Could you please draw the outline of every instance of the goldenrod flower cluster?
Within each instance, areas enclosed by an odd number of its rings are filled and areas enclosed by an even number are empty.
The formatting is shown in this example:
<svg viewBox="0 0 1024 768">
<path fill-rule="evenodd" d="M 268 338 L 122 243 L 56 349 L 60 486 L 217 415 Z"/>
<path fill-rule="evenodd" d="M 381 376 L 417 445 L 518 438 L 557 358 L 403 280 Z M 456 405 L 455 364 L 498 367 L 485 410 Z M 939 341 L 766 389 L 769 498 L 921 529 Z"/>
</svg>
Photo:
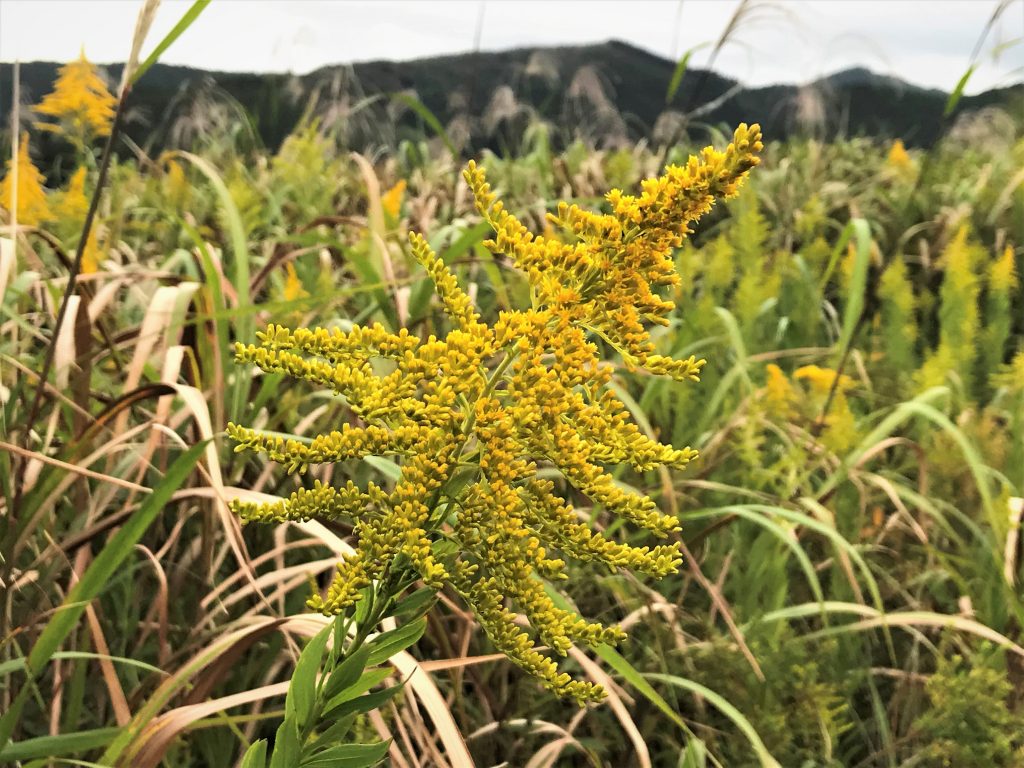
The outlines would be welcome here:
<svg viewBox="0 0 1024 768">
<path fill-rule="evenodd" d="M 598 341 L 617 349 L 628 365 L 683 380 L 697 379 L 703 360 L 674 360 L 655 354 L 647 326 L 663 322 L 674 305 L 657 293 L 678 283 L 671 258 L 692 224 L 718 198 L 731 196 L 758 159 L 759 127 L 740 127 L 724 153 L 709 149 L 683 167 L 669 167 L 664 177 L 645 182 L 639 197 L 611 191 L 607 215 L 561 204 L 552 222 L 572 231 L 572 242 L 534 236 L 496 200 L 481 169 L 471 163 L 464 174 L 480 212 L 497 233 L 488 247 L 509 257 L 528 277 L 533 297 L 531 309 L 501 312 L 493 326 L 483 322 L 454 275 L 419 234 L 410 235 L 412 253 L 430 276 L 453 328 L 443 337 L 417 338 L 404 329 L 394 333 L 377 324 L 343 330 L 269 328 L 259 336 L 260 345 L 237 345 L 236 360 L 311 381 L 342 396 L 360 422 L 304 442 L 228 425 L 238 450 L 259 450 L 291 471 L 303 471 L 312 464 L 386 455 L 400 457 L 402 477 L 393 489 L 315 486 L 269 505 L 235 502 L 234 510 L 246 519 L 271 522 L 319 517 L 352 521 L 358 542 L 355 553 L 343 560 L 325 594 L 314 594 L 308 605 L 327 614 L 340 614 L 360 598 L 360 589 L 410 565 L 430 587 L 453 586 L 466 600 L 496 647 L 558 694 L 584 702 L 603 697 L 600 686 L 572 679 L 535 645 L 534 635 L 518 625 L 516 611 L 523 613 L 539 642 L 561 656 L 574 643 L 593 645 L 621 640 L 621 629 L 588 622 L 554 605 L 544 581 L 566 578 L 566 559 L 596 562 L 660 577 L 677 570 L 682 558 L 675 543 L 635 548 L 595 531 L 559 492 L 559 484 L 537 476 L 540 466 L 557 469 L 567 485 L 599 507 L 663 538 L 679 528 L 676 517 L 662 513 L 652 499 L 618 486 L 605 466 L 624 463 L 641 472 L 659 466 L 684 467 L 697 452 L 661 444 L 643 434 L 609 386 L 613 369 L 602 361 Z"/>
<path fill-rule="evenodd" d="M 836 453 L 842 453 L 855 445 L 859 437 L 855 417 L 846 395 L 855 385 L 855 380 L 844 374 L 838 374 L 834 370 L 813 365 L 808 365 L 797 368 L 790 379 L 776 364 L 767 364 L 765 386 L 758 391 L 758 398 L 765 415 L 777 421 L 794 423 L 810 428 L 823 446 Z"/>
<path fill-rule="evenodd" d="M 59 124 L 39 123 L 39 129 L 62 132 L 70 138 L 83 144 L 96 137 L 106 135 L 110 131 L 115 113 L 116 99 L 110 92 L 92 63 L 87 60 L 83 50 L 79 59 L 61 67 L 53 90 L 35 107 L 35 111 L 42 115 L 55 118 Z"/>
<path fill-rule="evenodd" d="M 905 177 L 913 175 L 915 169 L 915 165 L 902 140 L 903 139 L 896 138 L 890 147 L 887 157 L 887 166 L 898 174 L 897 175 Z"/>
<path fill-rule="evenodd" d="M 48 204 L 43 175 L 33 163 L 29 153 L 29 144 L 27 136 L 19 137 L 16 165 L 9 159 L 6 164 L 7 172 L 0 188 L 0 206 L 12 213 L 16 200 L 18 223 L 33 227 L 52 218 L 52 213 Z M 15 189 L 15 176 L 17 185 Z"/>
</svg>

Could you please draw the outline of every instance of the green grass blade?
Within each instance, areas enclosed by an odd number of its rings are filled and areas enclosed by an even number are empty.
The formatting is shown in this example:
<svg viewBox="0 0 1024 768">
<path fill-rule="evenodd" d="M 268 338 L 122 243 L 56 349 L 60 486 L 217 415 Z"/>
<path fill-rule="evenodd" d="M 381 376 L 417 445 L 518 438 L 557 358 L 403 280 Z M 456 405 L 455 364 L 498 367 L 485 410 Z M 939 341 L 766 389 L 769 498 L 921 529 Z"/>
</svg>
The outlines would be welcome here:
<svg viewBox="0 0 1024 768">
<path fill-rule="evenodd" d="M 40 674 L 59 646 L 73 629 L 88 605 L 101 591 L 131 552 L 149 526 L 168 502 L 173 494 L 185 481 L 206 448 L 206 441 L 195 445 L 176 459 L 165 475 L 137 510 L 113 536 L 69 592 L 62 607 L 54 614 L 33 646 L 27 658 L 29 672 L 34 678 Z M 8 743 L 32 685 L 25 685 L 7 712 L 0 719 L 0 745 Z"/>
<path fill-rule="evenodd" d="M 161 41 L 152 52 L 140 65 L 130 80 L 130 85 L 134 85 L 145 73 L 152 66 L 157 62 L 159 58 L 187 29 L 193 23 L 212 0 L 196 0 L 174 27 Z"/>
<path fill-rule="evenodd" d="M 698 683 L 678 676 L 659 673 L 648 673 L 645 677 L 681 688 L 702 697 L 716 708 L 732 721 L 749 741 L 762 766 L 766 766 L 770 768 L 781 768 L 781 764 L 772 756 L 751 723 L 732 703 L 716 692 Z"/>
<path fill-rule="evenodd" d="M 742 506 L 734 506 L 726 508 L 702 510 L 691 513 L 686 513 L 681 517 L 685 521 L 689 521 L 723 516 L 733 514 L 765 528 L 783 543 L 793 553 L 805 575 L 811 590 L 822 606 L 825 604 L 823 591 L 812 562 L 796 538 L 782 527 L 764 515 Z"/>
<path fill-rule="evenodd" d="M 392 98 L 403 103 L 415 112 L 435 133 L 442 141 L 453 157 L 458 158 L 459 154 L 439 119 L 418 99 L 408 93 L 392 93 Z"/>
<path fill-rule="evenodd" d="M 977 65 L 972 64 L 964 73 L 950 94 L 946 102 L 943 113 L 943 117 L 949 117 L 956 108 L 963 95 L 967 84 L 977 67 Z"/>
<path fill-rule="evenodd" d="M 107 745 L 121 729 L 114 727 L 110 727 L 65 734 L 51 735 L 11 743 L 0 750 L 0 763 L 9 765 L 16 762 L 41 758 L 50 758 L 92 750 Z"/>
<path fill-rule="evenodd" d="M 868 271 L 870 264 L 870 252 L 871 238 L 870 227 L 865 219 L 855 218 L 850 221 L 847 228 L 851 229 L 856 248 L 854 270 L 848 292 L 848 296 L 843 316 L 843 323 L 838 348 L 841 359 L 853 339 L 853 335 L 865 306 Z"/>
<path fill-rule="evenodd" d="M 173 154 L 188 160 L 208 179 L 216 194 L 228 229 L 233 261 L 233 275 L 232 279 L 237 297 L 237 308 L 242 311 L 236 317 L 235 338 L 247 343 L 251 342 L 253 335 L 253 322 L 251 314 L 244 311 L 251 305 L 250 292 L 250 257 L 246 232 L 240 214 L 228 188 L 220 174 L 208 161 L 188 152 L 180 151 Z M 235 375 L 228 417 L 236 422 L 241 416 L 249 380 L 247 376 Z"/>
</svg>

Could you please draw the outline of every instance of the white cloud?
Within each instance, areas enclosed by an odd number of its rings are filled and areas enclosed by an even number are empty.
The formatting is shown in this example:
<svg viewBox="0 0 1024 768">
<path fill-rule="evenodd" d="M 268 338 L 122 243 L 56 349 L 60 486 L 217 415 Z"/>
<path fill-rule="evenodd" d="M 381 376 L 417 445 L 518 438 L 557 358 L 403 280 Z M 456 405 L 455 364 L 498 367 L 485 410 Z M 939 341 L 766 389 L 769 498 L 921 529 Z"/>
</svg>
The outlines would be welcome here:
<svg viewBox="0 0 1024 768">
<path fill-rule="evenodd" d="M 474 49 L 477 34 L 484 51 L 536 45 L 580 44 L 618 38 L 667 57 L 705 43 L 690 62 L 701 67 L 738 4 L 738 0 L 633 0 L 626 2 L 531 0 L 373 0 L 216 0 L 163 57 L 164 62 L 217 70 L 306 72 L 324 65 L 375 59 L 403 60 Z M 717 57 L 715 69 L 752 85 L 802 81 L 858 64 L 926 86 L 950 90 L 968 66 L 970 55 L 995 5 L 994 0 L 779 0 L 765 3 L 755 0 L 755 10 Z M 99 62 L 121 61 L 128 50 L 138 4 L 132 0 L 0 0 L 0 60 L 69 60 L 84 45 L 89 58 Z M 1020 79 L 1024 70 L 1024 45 L 1016 44 L 995 63 L 986 54 L 967 91 L 974 92 Z M 989 39 L 988 52 L 1001 41 L 1024 35 L 1024 0 L 1014 0 Z M 171 29 L 191 0 L 164 0 L 149 40 L 150 47 Z"/>
</svg>

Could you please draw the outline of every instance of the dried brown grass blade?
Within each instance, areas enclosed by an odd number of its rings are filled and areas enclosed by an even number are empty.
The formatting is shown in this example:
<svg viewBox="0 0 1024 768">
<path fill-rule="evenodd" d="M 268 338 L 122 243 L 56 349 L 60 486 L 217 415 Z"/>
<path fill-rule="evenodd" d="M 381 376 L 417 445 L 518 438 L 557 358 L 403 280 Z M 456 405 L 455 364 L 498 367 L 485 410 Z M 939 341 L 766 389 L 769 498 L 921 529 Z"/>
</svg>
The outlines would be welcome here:
<svg viewBox="0 0 1024 768">
<path fill-rule="evenodd" d="M 603 686 L 607 692 L 607 704 L 612 710 L 622 726 L 632 745 L 637 758 L 635 765 L 639 768 L 651 768 L 652 765 L 649 750 L 641 732 L 632 718 L 614 681 L 601 667 L 578 648 L 571 646 L 569 651 L 575 661 L 581 666 L 588 677 L 593 681 Z"/>
<path fill-rule="evenodd" d="M 200 703 L 187 705 L 171 710 L 157 718 L 145 729 L 141 736 L 144 740 L 144 745 L 134 756 L 131 764 L 132 768 L 158 768 L 172 741 L 187 730 L 189 726 L 206 717 L 234 707 L 283 696 L 287 693 L 288 683 L 284 682 L 264 686 Z"/>
</svg>

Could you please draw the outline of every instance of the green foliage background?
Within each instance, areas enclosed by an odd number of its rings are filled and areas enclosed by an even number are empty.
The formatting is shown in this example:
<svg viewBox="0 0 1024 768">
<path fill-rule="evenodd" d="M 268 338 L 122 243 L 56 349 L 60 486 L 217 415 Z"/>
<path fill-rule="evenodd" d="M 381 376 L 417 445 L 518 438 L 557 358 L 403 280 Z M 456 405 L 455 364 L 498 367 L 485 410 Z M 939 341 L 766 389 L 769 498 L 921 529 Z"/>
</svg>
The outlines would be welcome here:
<svg viewBox="0 0 1024 768">
<path fill-rule="evenodd" d="M 490 651 L 457 601 L 441 599 L 411 652 L 427 669 L 476 765 L 1016 766 L 1024 764 L 1020 701 L 1024 617 L 1018 532 L 1024 480 L 1024 312 L 1019 284 L 993 280 L 994 264 L 1008 258 L 1019 275 L 1024 234 L 1024 144 L 1020 122 L 965 114 L 932 147 L 901 154 L 888 140 L 775 138 L 742 197 L 711 215 L 676 257 L 683 284 L 659 352 L 709 359 L 700 385 L 669 384 L 619 370 L 617 384 L 644 430 L 703 454 L 687 473 L 619 476 L 680 516 L 689 557 L 682 573 L 654 584 L 581 567 L 566 590 L 585 615 L 628 625 L 632 640 L 598 658 L 622 706 L 579 710 L 549 696 Z M 98 215 L 99 269 L 83 276 L 77 330 L 52 328 L 78 229 L 61 220 L 19 233 L 17 260 L 2 297 L 3 437 L 0 472 L 3 494 L 0 710 L 21 697 L 24 707 L 0 760 L 32 766 L 59 755 L 120 765 L 232 766 L 252 741 L 273 736 L 304 629 L 279 622 L 302 613 L 308 571 L 329 574 L 344 529 L 236 529 L 216 499 L 244 488 L 280 497 L 302 482 L 232 452 L 219 433 L 228 420 L 279 432 L 322 433 L 348 417 L 332 396 L 231 366 L 229 345 L 265 322 L 312 326 L 374 321 L 426 335 L 438 328 L 439 309 L 407 249 L 405 231 L 421 230 L 471 291 L 485 317 L 527 300 L 523 279 L 480 245 L 485 238 L 444 137 L 393 121 L 368 162 L 355 162 L 357 112 L 333 123 L 327 97 L 273 150 L 220 98 L 206 120 L 166 124 L 167 151 L 117 158 Z M 693 125 L 678 142 L 603 148 L 581 135 L 554 140 L 542 114 L 481 161 L 511 209 L 542 231 L 544 214 L 561 198 L 597 207 L 611 185 L 628 189 L 723 133 Z M 353 715 L 352 727 L 365 743 L 391 732 L 397 752 L 432 765 L 454 760 L 421 698 L 402 691 L 377 721 Z M 24 423 L 48 338 L 65 339 L 39 419 Z M 364 461 L 322 481 L 392 482 L 394 465 Z M 831 398 L 807 366 L 842 371 L 851 383 Z M 188 446 L 212 437 L 197 471 L 173 460 Z M 57 607 L 85 592 L 89 617 L 75 623 Z M 232 704 L 188 719 L 189 706 L 233 696 Z M 158 512 L 143 502 L 150 488 L 170 497 Z M 71 587 L 92 561 L 104 578 Z M 141 531 L 124 524 L 144 513 L 154 521 Z M 48 648 L 42 669 L 29 655 Z"/>
</svg>

